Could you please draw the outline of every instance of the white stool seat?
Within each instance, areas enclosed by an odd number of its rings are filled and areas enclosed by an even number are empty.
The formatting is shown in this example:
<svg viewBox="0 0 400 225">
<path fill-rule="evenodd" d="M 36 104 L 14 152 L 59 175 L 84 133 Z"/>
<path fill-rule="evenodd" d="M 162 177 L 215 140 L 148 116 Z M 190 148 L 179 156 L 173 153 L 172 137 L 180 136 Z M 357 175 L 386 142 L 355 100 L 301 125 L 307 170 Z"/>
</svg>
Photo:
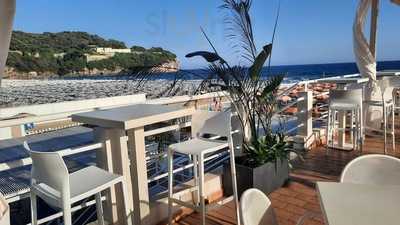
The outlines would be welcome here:
<svg viewBox="0 0 400 225">
<path fill-rule="evenodd" d="M 199 212 L 201 216 L 201 221 L 197 224 L 201 225 L 205 225 L 206 219 L 205 192 L 204 188 L 205 184 L 205 170 L 206 154 L 216 153 L 222 150 L 228 151 L 230 160 L 233 192 L 234 201 L 236 206 L 236 220 L 238 225 L 240 225 L 239 212 L 236 179 L 234 150 L 232 138 L 231 119 L 231 112 L 216 112 L 202 111 L 198 110 L 192 117 L 191 125 L 192 139 L 179 143 L 170 145 L 168 148 L 168 152 L 167 156 L 168 160 L 168 205 L 169 225 L 172 225 L 173 209 L 173 204 L 176 204 L 187 207 Z M 186 202 L 175 196 L 174 189 L 174 153 L 186 154 L 193 163 L 193 169 L 194 187 L 182 191 L 194 192 L 193 203 Z M 222 137 L 227 139 L 225 140 L 213 139 L 213 137 Z M 205 136 L 211 135 L 211 138 L 204 138 Z"/>
<path fill-rule="evenodd" d="M 341 132 L 344 132 L 348 130 L 352 132 L 351 138 L 354 150 L 358 147 L 362 150 L 363 133 L 362 118 L 362 89 L 353 89 L 351 90 L 330 90 L 330 100 L 328 110 L 327 137 L 327 150 L 330 147 L 334 147 L 334 130 L 337 130 Z M 344 120 L 345 124 L 347 113 L 351 111 L 351 124 L 349 129 L 346 128 L 346 126 L 337 128 L 335 128 L 336 123 L 337 115 L 338 114 L 339 121 Z M 343 138 L 342 142 L 345 140 Z M 340 142 L 340 140 L 337 141 Z"/>
<path fill-rule="evenodd" d="M 387 154 L 387 136 L 388 132 L 392 137 L 392 148 L 394 152 L 395 150 L 395 108 L 393 95 L 394 91 L 394 85 L 396 77 L 384 77 L 376 82 L 379 87 L 381 92 L 381 100 L 372 100 L 364 101 L 364 104 L 368 106 L 382 107 L 382 114 L 383 112 L 382 119 L 383 124 L 384 142 L 384 153 Z M 388 131 L 388 119 L 391 114 L 391 129 L 390 134 Z"/>
<path fill-rule="evenodd" d="M 74 202 L 79 201 L 83 199 L 88 195 L 93 195 L 108 188 L 113 185 L 122 181 L 122 176 L 120 175 L 113 174 L 94 166 L 89 167 L 85 168 L 70 174 L 71 196 L 71 201 Z"/>
<path fill-rule="evenodd" d="M 94 166 L 90 166 L 70 174 L 69 176 L 70 182 L 70 199 L 71 203 L 74 203 L 84 199 L 108 188 L 113 185 L 122 181 L 122 177 L 118 175 L 113 174 L 101 169 Z M 51 205 L 55 207 L 62 208 L 61 201 L 61 193 L 57 191 L 53 188 L 43 183 L 41 183 L 32 187 L 36 192 L 38 196 L 42 198 Z"/>
<path fill-rule="evenodd" d="M 354 110 L 358 108 L 358 105 L 357 105 L 350 103 L 333 103 L 328 106 L 333 110 L 337 110 L 341 111 L 339 110 L 347 111 Z"/>
<path fill-rule="evenodd" d="M 363 103 L 366 103 L 371 106 L 383 106 L 383 101 L 371 100 L 370 101 L 366 101 Z M 388 99 L 385 103 L 386 107 L 387 106 L 393 105 L 393 102 L 391 98 L 389 101 Z"/>
<path fill-rule="evenodd" d="M 193 138 L 193 139 L 183 142 L 170 145 L 169 148 L 174 151 L 177 152 L 190 155 L 196 155 L 205 154 L 216 151 L 221 150 L 228 147 L 228 143 L 225 141 L 214 140 L 210 140 L 199 138 Z"/>
</svg>

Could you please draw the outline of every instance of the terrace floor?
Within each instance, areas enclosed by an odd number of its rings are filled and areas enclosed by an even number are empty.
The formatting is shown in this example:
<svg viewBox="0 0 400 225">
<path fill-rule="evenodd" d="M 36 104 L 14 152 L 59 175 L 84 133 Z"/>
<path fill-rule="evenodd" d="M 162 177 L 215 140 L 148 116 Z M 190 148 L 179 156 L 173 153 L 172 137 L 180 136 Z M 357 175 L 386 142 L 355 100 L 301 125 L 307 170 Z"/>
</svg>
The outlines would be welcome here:
<svg viewBox="0 0 400 225">
<path fill-rule="evenodd" d="M 315 188 L 315 181 L 338 181 L 340 175 L 342 170 L 348 162 L 360 155 L 359 151 L 350 151 L 350 152 L 335 150 L 330 150 L 327 155 L 325 147 L 319 146 L 307 152 L 304 157 L 305 161 L 297 161 L 292 164 L 294 168 L 290 175 L 290 181 L 287 186 L 281 188 L 269 195 L 277 218 L 280 225 L 294 225 L 299 218 L 306 212 L 311 211 L 321 215 L 321 218 L 311 219 L 304 224 L 309 225 L 320 225 L 324 224 L 322 217 L 321 211 Z M 231 202 L 222 207 L 207 214 L 207 224 L 214 225 L 224 225 L 235 224 L 235 217 L 234 204 Z M 383 137 L 367 137 L 362 154 L 372 154 L 374 153 L 383 154 Z M 182 215 L 176 222 L 176 224 L 183 225 L 195 225 L 200 224 L 200 216 L 196 213 L 186 215 Z M 397 152 L 394 152 L 389 145 L 388 150 L 388 154 L 400 157 L 400 147 L 397 147 Z M 400 135 L 399 119 L 396 124 L 398 125 L 397 129 L 397 135 Z M 400 138 L 396 137 L 397 146 L 400 146 Z"/>
</svg>

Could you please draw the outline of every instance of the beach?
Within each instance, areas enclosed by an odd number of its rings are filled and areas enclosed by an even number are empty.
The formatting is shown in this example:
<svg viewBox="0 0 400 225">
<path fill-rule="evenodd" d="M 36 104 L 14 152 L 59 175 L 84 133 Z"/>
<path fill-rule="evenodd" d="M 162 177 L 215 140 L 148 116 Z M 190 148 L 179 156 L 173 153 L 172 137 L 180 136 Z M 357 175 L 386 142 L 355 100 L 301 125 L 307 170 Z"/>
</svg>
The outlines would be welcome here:
<svg viewBox="0 0 400 225">
<path fill-rule="evenodd" d="M 201 81 L 192 77 L 186 77 L 181 81 L 176 89 L 171 92 L 165 92 L 170 90 L 169 86 L 174 81 L 175 73 L 161 73 L 158 79 L 149 80 L 138 86 L 138 81 L 129 76 L 89 76 L 78 78 L 54 79 L 41 79 L 21 80 L 3 79 L 3 88 L 0 88 L 0 108 L 68 101 L 110 97 L 128 95 L 139 93 L 146 93 L 148 99 L 174 95 L 190 95 L 195 92 Z M 264 67 L 262 74 L 265 78 L 271 75 L 284 74 L 285 78 L 281 87 L 283 89 L 301 81 L 317 79 L 327 77 L 358 73 L 355 63 L 332 63 L 330 64 L 302 65 L 273 66 L 269 69 Z M 386 61 L 382 62 L 378 62 L 378 70 L 391 70 L 400 68 L 400 61 Z M 193 74 L 204 74 L 204 70 L 187 70 Z M 320 92 L 321 87 L 317 87 L 315 91 Z M 291 98 L 296 97 L 296 94 L 292 93 Z M 322 88 L 326 90 L 329 88 Z"/>
<path fill-rule="evenodd" d="M 3 86 L 0 90 L 0 108 L 21 106 L 25 105 L 42 104 L 69 101 L 89 99 L 109 97 L 129 95 L 139 93 L 146 93 L 148 99 L 170 95 L 168 87 L 172 84 L 171 80 L 158 79 L 149 81 L 139 85 L 137 81 L 126 79 L 100 79 L 52 80 L 3 80 Z M 192 80 L 188 80 L 180 83 L 174 92 L 175 95 L 190 95 L 195 91 L 200 81 Z"/>
</svg>

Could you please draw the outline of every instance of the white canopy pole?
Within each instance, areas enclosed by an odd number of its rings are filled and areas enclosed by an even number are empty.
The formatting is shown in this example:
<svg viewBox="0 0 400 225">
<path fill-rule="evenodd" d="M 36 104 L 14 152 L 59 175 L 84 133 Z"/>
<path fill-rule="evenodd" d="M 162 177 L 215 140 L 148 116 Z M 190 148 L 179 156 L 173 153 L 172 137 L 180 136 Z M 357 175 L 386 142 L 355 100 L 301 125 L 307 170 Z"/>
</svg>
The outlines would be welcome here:
<svg viewBox="0 0 400 225">
<path fill-rule="evenodd" d="M 372 54 L 376 59 L 376 49 L 377 31 L 377 24 L 379 13 L 379 0 L 372 0 L 371 15 L 370 41 L 370 49 Z"/>
<path fill-rule="evenodd" d="M 5 71 L 5 66 L 8 54 L 11 37 L 16 5 L 16 0 L 0 0 L 0 88 L 1 86 L 1 81 L 3 77 L 3 75 Z"/>
<path fill-rule="evenodd" d="M 370 80 L 364 91 L 364 96 L 365 100 L 381 100 L 379 89 L 376 84 L 376 63 L 375 54 L 377 19 L 378 0 L 360 0 L 353 28 L 353 34 L 354 52 L 358 68 L 362 77 L 369 77 Z M 377 129 L 380 128 L 380 120 L 382 116 L 382 111 L 380 107 L 364 107 L 364 120 L 366 126 Z M 371 43 L 368 42 L 364 34 L 365 23 L 371 6 L 373 11 L 371 25 Z"/>
</svg>

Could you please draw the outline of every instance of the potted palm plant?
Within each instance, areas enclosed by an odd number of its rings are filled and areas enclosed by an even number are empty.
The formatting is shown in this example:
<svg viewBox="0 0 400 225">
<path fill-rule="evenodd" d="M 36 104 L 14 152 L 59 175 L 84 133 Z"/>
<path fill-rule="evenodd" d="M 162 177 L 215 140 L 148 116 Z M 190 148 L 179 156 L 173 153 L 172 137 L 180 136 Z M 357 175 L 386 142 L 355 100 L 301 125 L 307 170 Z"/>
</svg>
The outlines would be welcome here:
<svg viewBox="0 0 400 225">
<path fill-rule="evenodd" d="M 287 140 L 284 132 L 274 130 L 272 125 L 274 116 L 278 109 L 277 101 L 279 88 L 284 77 L 280 75 L 273 76 L 269 74 L 263 77 L 263 72 L 270 72 L 271 55 L 279 14 L 279 7 L 275 23 L 271 43 L 267 44 L 258 51 L 254 40 L 253 29 L 250 11 L 253 0 L 222 0 L 221 8 L 226 14 L 224 20 L 227 24 L 227 36 L 237 53 L 244 63 L 240 65 L 232 65 L 220 55 L 205 31 L 201 29 L 204 36 L 210 45 L 213 51 L 198 51 L 185 55 L 189 58 L 196 57 L 203 57 L 208 63 L 208 67 L 199 74 L 189 71 L 182 70 L 177 73 L 173 82 L 166 89 L 169 93 L 173 93 L 185 76 L 196 77 L 202 80 L 197 92 L 210 91 L 223 91 L 231 102 L 232 110 L 237 112 L 236 116 L 241 128 L 240 154 L 237 153 L 236 164 L 239 194 L 251 187 L 258 188 L 267 194 L 284 184 L 288 177 L 289 168 L 288 163 L 289 152 L 293 151 Z M 133 71 L 140 84 L 148 78 L 158 75 L 150 68 L 138 68 Z M 230 179 L 230 173 L 226 172 L 224 176 L 224 187 L 226 194 L 231 194 Z"/>
<path fill-rule="evenodd" d="M 241 154 L 236 157 L 236 164 L 239 195 L 248 188 L 255 187 L 267 194 L 284 184 L 288 177 L 289 171 L 288 160 L 289 154 L 292 150 L 284 133 L 272 129 L 272 121 L 278 107 L 277 100 L 278 90 L 284 76 L 262 76 L 262 71 L 269 71 L 270 64 L 265 68 L 266 61 L 270 60 L 274 37 L 271 43 L 266 45 L 258 52 L 254 40 L 252 23 L 250 13 L 252 0 L 223 0 L 222 9 L 227 10 L 226 20 L 228 24 L 228 36 L 233 42 L 235 47 L 239 47 L 238 52 L 241 58 L 248 62 L 247 65 L 231 65 L 219 54 L 207 35 L 202 31 L 213 51 L 199 51 L 188 54 L 188 58 L 199 56 L 204 58 L 209 64 L 207 70 L 208 77 L 204 79 L 201 87 L 205 87 L 225 91 L 234 111 L 238 112 L 237 116 L 241 126 L 243 142 Z M 227 194 L 231 194 L 229 167 L 224 169 L 228 172 L 224 172 L 224 190 Z M 277 15 L 274 30 L 274 36 L 278 19 Z"/>
</svg>

